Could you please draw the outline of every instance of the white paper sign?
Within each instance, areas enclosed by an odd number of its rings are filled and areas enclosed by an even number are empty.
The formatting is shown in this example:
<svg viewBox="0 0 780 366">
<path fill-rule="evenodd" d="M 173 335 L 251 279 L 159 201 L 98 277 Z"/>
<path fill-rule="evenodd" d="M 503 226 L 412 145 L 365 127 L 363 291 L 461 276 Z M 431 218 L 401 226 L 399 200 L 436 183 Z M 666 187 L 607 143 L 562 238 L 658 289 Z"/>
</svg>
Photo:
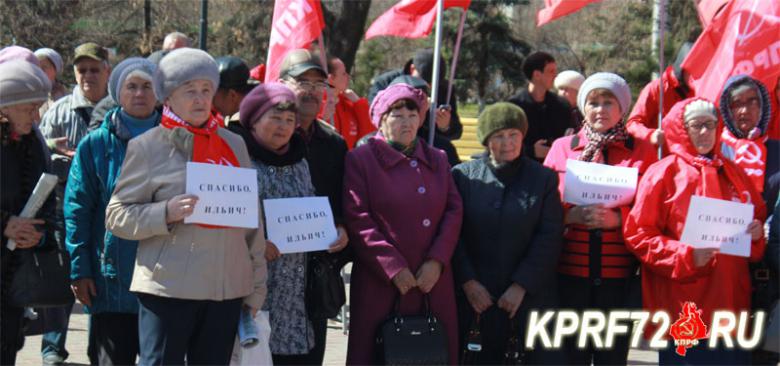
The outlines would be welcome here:
<svg viewBox="0 0 780 366">
<path fill-rule="evenodd" d="M 566 165 L 563 201 L 577 205 L 604 204 L 608 209 L 631 203 L 636 191 L 638 176 L 638 168 L 620 167 L 568 159 Z"/>
<path fill-rule="evenodd" d="M 748 226 L 753 220 L 754 205 L 698 196 L 692 196 L 684 228 L 680 241 L 698 248 L 719 248 L 721 253 L 745 257 L 749 257 L 751 237 L 746 231 Z"/>
<path fill-rule="evenodd" d="M 258 192 L 256 170 L 211 164 L 188 162 L 186 169 L 186 193 L 199 196 L 198 202 L 195 207 L 193 214 L 185 219 L 185 223 L 192 223 L 245 228 L 258 228 Z"/>
<path fill-rule="evenodd" d="M 332 211 L 327 197 L 303 197 L 299 198 L 263 199 L 263 206 L 268 237 L 278 248 L 281 253 L 292 253 L 325 250 L 337 239 L 337 233 L 334 222 Z"/>
</svg>

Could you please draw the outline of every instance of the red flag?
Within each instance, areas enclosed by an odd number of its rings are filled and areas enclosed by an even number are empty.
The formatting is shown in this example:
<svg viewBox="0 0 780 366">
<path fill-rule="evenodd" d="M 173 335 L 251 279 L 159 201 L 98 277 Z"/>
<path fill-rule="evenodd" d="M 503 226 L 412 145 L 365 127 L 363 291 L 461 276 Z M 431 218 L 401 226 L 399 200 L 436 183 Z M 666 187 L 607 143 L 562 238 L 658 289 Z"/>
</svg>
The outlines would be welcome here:
<svg viewBox="0 0 780 366">
<path fill-rule="evenodd" d="M 730 0 L 697 0 L 696 3 L 697 10 L 700 21 L 703 27 L 706 28 L 720 11 L 721 11 Z"/>
<path fill-rule="evenodd" d="M 379 36 L 393 36 L 407 38 L 422 38 L 430 34 L 432 27 L 436 17 L 436 1 L 430 0 L 403 0 L 377 18 L 371 25 L 366 32 L 365 38 L 366 40 Z M 470 0 L 444 0 L 444 8 L 460 7 L 466 10 L 470 4 Z"/>
<path fill-rule="evenodd" d="M 268 56 L 266 62 L 266 72 L 264 80 L 269 81 L 274 81 L 278 79 L 282 61 L 288 52 L 295 49 L 308 48 L 313 41 L 319 37 L 325 24 L 321 6 L 319 0 L 275 0 L 272 28 L 270 38 Z"/>
<path fill-rule="evenodd" d="M 766 85 L 773 86 L 780 74 L 780 2 L 760 0 L 733 0 L 722 10 L 722 14 L 716 17 L 700 36 L 689 53 L 682 66 L 691 76 L 691 83 L 697 95 L 717 103 L 726 80 L 732 75 L 745 74 L 761 81 Z"/>
<path fill-rule="evenodd" d="M 593 3 L 600 1 L 601 0 L 544 0 L 545 7 L 538 12 L 537 17 L 537 28 L 556 19 L 578 11 L 587 5 Z"/>
</svg>

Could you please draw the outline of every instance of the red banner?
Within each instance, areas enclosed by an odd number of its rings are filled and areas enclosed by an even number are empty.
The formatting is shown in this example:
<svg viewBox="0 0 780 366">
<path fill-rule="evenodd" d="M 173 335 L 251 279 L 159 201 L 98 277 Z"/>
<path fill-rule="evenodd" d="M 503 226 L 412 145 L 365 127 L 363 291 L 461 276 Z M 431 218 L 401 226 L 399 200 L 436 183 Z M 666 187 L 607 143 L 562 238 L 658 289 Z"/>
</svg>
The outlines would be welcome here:
<svg viewBox="0 0 780 366">
<path fill-rule="evenodd" d="M 745 74 L 761 81 L 770 88 L 774 86 L 780 73 L 780 2 L 760 0 L 734 0 L 729 3 L 704 31 L 694 45 L 682 66 L 691 76 L 691 83 L 697 95 L 717 103 L 726 80 L 732 75 Z"/>
<path fill-rule="evenodd" d="M 697 0 L 696 5 L 699 18 L 703 28 L 706 28 L 725 6 L 730 0 Z"/>
<path fill-rule="evenodd" d="M 406 38 L 422 38 L 427 36 L 431 32 L 436 16 L 436 1 L 430 0 L 403 0 L 377 18 L 371 25 L 366 32 L 365 38 L 366 40 L 379 36 L 392 36 Z M 453 7 L 460 7 L 466 10 L 470 4 L 471 0 L 445 0 L 443 5 L 445 9 Z"/>
<path fill-rule="evenodd" d="M 601 1 L 599 0 L 544 0 L 545 7 L 538 12 L 537 17 L 537 28 L 552 21 L 578 11 L 589 4 Z"/>
<path fill-rule="evenodd" d="M 266 60 L 266 67 L 265 80 L 270 82 L 278 79 L 282 61 L 288 52 L 295 49 L 308 48 L 314 40 L 319 37 L 325 24 L 321 6 L 319 0 L 275 0 L 272 28 L 270 38 L 268 56 Z"/>
</svg>

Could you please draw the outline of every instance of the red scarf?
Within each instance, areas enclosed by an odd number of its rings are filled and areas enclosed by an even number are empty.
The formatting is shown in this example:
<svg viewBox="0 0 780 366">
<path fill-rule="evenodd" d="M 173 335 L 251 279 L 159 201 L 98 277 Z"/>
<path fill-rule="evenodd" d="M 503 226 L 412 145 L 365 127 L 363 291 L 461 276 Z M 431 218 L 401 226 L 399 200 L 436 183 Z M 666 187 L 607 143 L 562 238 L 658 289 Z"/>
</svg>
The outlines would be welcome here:
<svg viewBox="0 0 780 366">
<path fill-rule="evenodd" d="M 735 164 L 745 171 L 746 175 L 750 178 L 756 188 L 759 192 L 763 192 L 766 166 L 766 159 L 767 151 L 766 146 L 767 136 L 760 136 L 752 139 L 748 138 L 740 139 L 736 138 L 728 129 L 724 129 L 721 137 L 724 144 L 730 147 L 734 153 L 733 160 Z"/>
<path fill-rule="evenodd" d="M 216 133 L 223 122 L 216 114 L 212 113 L 208 121 L 201 127 L 194 127 L 180 118 L 166 105 L 163 110 L 161 121 L 162 126 L 169 129 L 178 128 L 183 128 L 190 132 L 194 135 L 194 139 L 192 157 L 193 162 L 205 163 L 238 167 L 240 165 L 234 153 L 228 144 Z"/>
</svg>

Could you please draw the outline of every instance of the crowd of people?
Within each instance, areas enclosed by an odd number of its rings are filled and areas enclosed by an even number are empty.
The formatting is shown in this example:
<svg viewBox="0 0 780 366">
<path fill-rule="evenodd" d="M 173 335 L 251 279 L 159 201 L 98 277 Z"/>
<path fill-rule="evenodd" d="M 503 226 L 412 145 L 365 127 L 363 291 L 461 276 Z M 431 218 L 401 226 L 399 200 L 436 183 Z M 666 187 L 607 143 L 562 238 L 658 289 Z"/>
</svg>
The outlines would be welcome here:
<svg viewBox="0 0 780 366">
<path fill-rule="evenodd" d="M 528 55 L 521 68 L 529 83 L 510 99 L 487 106 L 478 116 L 476 138 L 486 151 L 462 164 L 452 141 L 462 137 L 463 129 L 455 100 L 448 100 L 444 86 L 435 102 L 429 98 L 434 58 L 431 49 L 420 50 L 401 68 L 376 76 L 367 99 L 350 90 L 350 74 L 337 57 L 322 59 L 305 48 L 285 55 L 278 80 L 264 80 L 240 58 L 229 55 L 217 57 L 190 47 L 186 35 L 175 33 L 166 38 L 164 48 L 146 57 L 130 57 L 113 64 L 107 49 L 91 41 L 74 48 L 70 64 L 55 49 L 0 48 L 0 205 L 2 236 L 1 365 L 14 365 L 30 312 L 37 312 L 47 324 L 40 355 L 45 364 L 62 364 L 68 357 L 65 342 L 72 305 L 29 310 L 14 301 L 8 291 L 20 265 L 20 253 L 53 246 L 68 251 L 72 294 L 89 315 L 88 357 L 93 365 L 230 364 L 242 316 L 263 314 L 271 325 L 268 346 L 274 365 L 315 365 L 324 362 L 328 318 L 313 310 L 322 305 L 306 293 L 313 261 L 327 258 L 339 268 L 352 261 L 347 365 L 382 364 L 382 348 L 376 342 L 379 327 L 393 314 L 413 315 L 427 310 L 442 325 L 449 364 L 501 364 L 507 362 L 507 342 L 524 332 L 530 312 L 563 309 L 578 311 L 640 309 L 678 314 L 684 302 L 695 302 L 706 325 L 715 310 L 770 310 L 776 300 L 780 254 L 778 189 L 780 185 L 780 83 L 772 90 L 746 74 L 730 77 L 717 102 L 697 97 L 681 64 L 689 44 L 660 78 L 647 84 L 632 107 L 631 88 L 619 74 L 598 71 L 586 77 L 573 69 L 558 73 L 554 57 L 542 51 Z M 184 223 L 198 205 L 199 197 L 185 192 L 188 161 L 256 170 L 260 211 L 256 229 Z M 333 211 L 337 237 L 326 251 L 284 254 L 265 232 L 262 199 L 326 196 Z M 739 257 L 680 241 L 691 199 L 697 195 L 752 205 L 755 219 L 744 227 L 751 240 L 749 257 Z M 634 199 L 615 208 L 599 204 L 577 205 L 564 201 L 568 160 L 637 169 L 639 178 Z M 524 349 L 522 364 L 627 364 L 630 335 L 624 335 L 609 349 L 568 339 L 561 349 Z M 778 353 L 699 346 L 682 358 L 672 342 L 659 352 L 659 364 L 777 364 Z M 58 185 L 33 218 L 20 215 L 42 172 L 57 175 Z M 58 77 L 72 64 L 76 84 L 70 92 Z M 436 112 L 433 145 L 429 145 L 429 113 Z M 659 92 L 664 91 L 663 120 L 658 126 Z"/>
</svg>

